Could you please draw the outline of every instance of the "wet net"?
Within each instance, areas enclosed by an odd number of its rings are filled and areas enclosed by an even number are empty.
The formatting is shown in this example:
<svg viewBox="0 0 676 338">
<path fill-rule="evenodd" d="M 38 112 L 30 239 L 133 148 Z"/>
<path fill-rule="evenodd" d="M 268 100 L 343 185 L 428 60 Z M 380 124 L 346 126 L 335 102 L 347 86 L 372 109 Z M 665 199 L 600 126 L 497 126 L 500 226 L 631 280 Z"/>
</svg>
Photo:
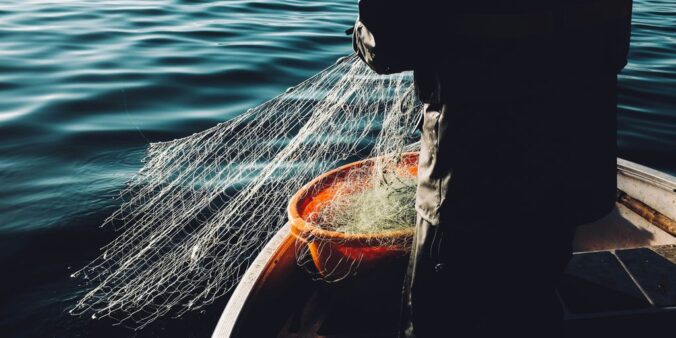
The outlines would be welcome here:
<svg viewBox="0 0 676 338">
<path fill-rule="evenodd" d="M 340 60 L 335 64 L 277 97 L 217 126 L 185 138 L 149 145 L 142 168 L 121 193 L 122 205 L 103 223 L 121 230 L 120 235 L 105 247 L 99 257 L 72 276 L 86 280 L 89 289 L 72 310 L 72 314 L 114 318 L 125 325 L 140 328 L 157 318 L 168 314 L 178 316 L 188 311 L 202 308 L 232 289 L 262 247 L 287 221 L 286 209 L 289 199 L 298 189 L 318 175 L 350 161 L 367 157 L 380 157 L 369 169 L 355 176 L 354 183 L 362 188 L 336 195 L 338 203 L 321 215 L 312 216 L 320 227 L 346 232 L 380 231 L 359 218 L 366 211 L 400 204 L 409 209 L 404 222 L 385 219 L 378 224 L 397 228 L 411 225 L 412 177 L 401 179 L 392 168 L 397 168 L 406 144 L 413 141 L 419 106 L 415 98 L 410 73 L 378 77 L 354 55 Z M 306 255 L 299 250 L 299 261 L 304 262 Z M 380 195 L 394 194 L 384 200 L 376 198 Z M 362 211 L 355 213 L 345 212 L 356 207 Z M 390 208 L 382 214 L 395 215 Z M 364 189 L 370 184 L 374 189 Z"/>
</svg>

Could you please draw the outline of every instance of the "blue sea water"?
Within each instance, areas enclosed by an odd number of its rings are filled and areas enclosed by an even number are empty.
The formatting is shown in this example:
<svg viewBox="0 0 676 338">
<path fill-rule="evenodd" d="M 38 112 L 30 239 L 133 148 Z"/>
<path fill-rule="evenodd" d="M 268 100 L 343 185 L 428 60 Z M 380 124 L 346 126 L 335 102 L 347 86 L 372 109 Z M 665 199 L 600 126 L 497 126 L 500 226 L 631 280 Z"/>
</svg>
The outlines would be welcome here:
<svg viewBox="0 0 676 338">
<path fill-rule="evenodd" d="M 177 319 L 167 318 L 138 331 L 112 325 L 112 321 L 69 316 L 67 310 L 85 289 L 68 275 L 97 255 L 100 247 L 116 236 L 112 230 L 98 227 L 120 202 L 114 198 L 127 180 L 139 169 L 145 146 L 150 142 L 164 141 L 186 136 L 229 119 L 273 97 L 351 52 L 350 38 L 343 34 L 356 18 L 356 0 L 311 1 L 307 0 L 248 0 L 204 1 L 154 0 L 78 1 L 6 0 L 0 3 L 0 214 L 0 263 L 3 271 L 0 285 L 0 337 L 207 337 L 212 331 L 225 299 L 205 310 Z M 620 78 L 619 142 L 620 156 L 675 174 L 676 170 L 676 5 L 672 0 L 635 0 L 630 61 Z"/>
</svg>

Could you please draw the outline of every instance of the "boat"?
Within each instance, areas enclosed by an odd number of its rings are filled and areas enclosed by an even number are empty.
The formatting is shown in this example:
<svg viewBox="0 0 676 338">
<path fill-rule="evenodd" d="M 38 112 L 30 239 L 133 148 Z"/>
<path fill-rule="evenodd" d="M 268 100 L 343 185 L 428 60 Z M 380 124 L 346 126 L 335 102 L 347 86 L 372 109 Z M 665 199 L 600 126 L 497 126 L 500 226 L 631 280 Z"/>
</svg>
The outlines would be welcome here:
<svg viewBox="0 0 676 338">
<path fill-rule="evenodd" d="M 676 207 L 676 177 L 629 161 L 617 158 L 618 190 L 616 208 L 604 218 L 578 227 L 574 243 L 574 253 L 558 290 L 558 294 L 564 311 L 566 337 L 621 337 L 674 336 L 676 329 Z M 290 225 L 286 224 L 272 237 L 249 267 L 231 296 L 213 333 L 213 338 L 316 337 L 397 337 L 399 311 L 397 296 L 384 301 L 375 302 L 364 294 L 368 288 L 351 288 L 352 294 L 335 291 L 337 285 L 316 280 L 296 263 L 295 242 Z"/>
</svg>

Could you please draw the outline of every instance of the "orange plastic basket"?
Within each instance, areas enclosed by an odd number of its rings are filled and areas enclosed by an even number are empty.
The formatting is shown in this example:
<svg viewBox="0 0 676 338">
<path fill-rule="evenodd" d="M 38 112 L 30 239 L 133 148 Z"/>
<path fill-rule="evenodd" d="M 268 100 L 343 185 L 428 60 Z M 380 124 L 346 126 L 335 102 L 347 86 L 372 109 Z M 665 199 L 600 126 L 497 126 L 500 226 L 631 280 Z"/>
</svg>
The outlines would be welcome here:
<svg viewBox="0 0 676 338">
<path fill-rule="evenodd" d="M 315 212 L 318 208 L 335 195 L 338 186 L 351 171 L 373 165 L 375 159 L 367 159 L 362 161 L 351 163 L 330 171 L 317 177 L 303 187 L 291 198 L 288 208 L 288 212 L 292 235 L 307 245 L 314 264 L 322 275 L 329 271 L 333 274 L 340 275 L 378 267 L 383 265 L 399 263 L 408 253 L 414 229 L 390 231 L 373 234 L 348 234 L 319 228 L 308 221 L 308 217 Z M 418 152 L 402 153 L 402 159 L 399 165 L 404 167 L 411 175 L 417 176 Z M 384 247 L 381 243 L 393 243 Z M 356 266 L 356 271 L 347 271 Z"/>
</svg>

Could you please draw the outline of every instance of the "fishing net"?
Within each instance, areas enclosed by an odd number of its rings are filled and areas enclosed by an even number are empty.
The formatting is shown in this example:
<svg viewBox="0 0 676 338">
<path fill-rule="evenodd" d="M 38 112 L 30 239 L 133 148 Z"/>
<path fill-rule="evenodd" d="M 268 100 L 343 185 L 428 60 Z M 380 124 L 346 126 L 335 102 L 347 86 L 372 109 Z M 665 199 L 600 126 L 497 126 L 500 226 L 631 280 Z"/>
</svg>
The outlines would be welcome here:
<svg viewBox="0 0 676 338">
<path fill-rule="evenodd" d="M 415 223 L 416 213 L 413 207 L 415 200 L 416 181 L 413 176 L 403 172 L 399 177 L 392 175 L 389 181 L 374 185 L 369 178 L 359 178 L 358 182 L 364 182 L 359 187 L 351 186 L 353 182 L 343 185 L 330 201 L 322 202 L 315 213 L 309 217 L 312 223 L 320 228 L 345 234 L 377 234 L 385 232 L 408 229 Z"/>
<path fill-rule="evenodd" d="M 121 234 L 104 248 L 100 256 L 72 276 L 86 280 L 91 287 L 71 311 L 75 315 L 88 314 L 94 318 L 108 316 L 134 328 L 141 328 L 158 317 L 169 314 L 179 316 L 187 311 L 203 308 L 232 289 L 261 248 L 287 220 L 286 207 L 291 196 L 312 178 L 349 161 L 366 157 L 378 157 L 367 174 L 354 181 L 356 186 L 368 181 L 376 190 L 361 189 L 357 195 L 344 194 L 345 198 L 331 212 L 337 214 L 344 232 L 361 231 L 369 226 L 360 220 L 353 221 L 345 211 L 366 202 L 379 200 L 377 195 L 390 193 L 389 184 L 407 197 L 392 197 L 393 205 L 404 204 L 411 210 L 411 180 L 394 183 L 393 175 L 406 145 L 412 141 L 419 108 L 415 98 L 410 74 L 377 76 L 354 55 L 347 57 L 281 95 L 215 127 L 185 138 L 149 145 L 142 168 L 121 193 L 122 205 L 103 223 L 121 229 Z M 316 219 L 335 224 L 328 213 Z M 387 226 L 404 227 L 387 220 Z M 383 209 L 383 214 L 390 215 L 391 209 Z"/>
</svg>

